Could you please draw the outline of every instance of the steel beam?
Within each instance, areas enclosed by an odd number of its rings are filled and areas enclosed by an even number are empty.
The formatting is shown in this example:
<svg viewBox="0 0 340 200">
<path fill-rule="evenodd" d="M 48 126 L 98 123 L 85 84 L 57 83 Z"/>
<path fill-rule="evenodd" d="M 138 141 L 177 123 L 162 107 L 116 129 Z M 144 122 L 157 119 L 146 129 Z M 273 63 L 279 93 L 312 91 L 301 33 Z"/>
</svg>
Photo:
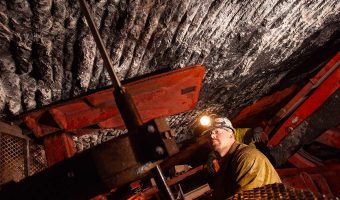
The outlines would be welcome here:
<svg viewBox="0 0 340 200">
<path fill-rule="evenodd" d="M 313 93 L 286 121 L 283 124 L 275 133 L 271 138 L 267 144 L 270 148 L 280 143 L 280 141 L 291 133 L 294 129 L 294 128 L 298 126 L 305 120 L 323 104 L 333 93 L 339 89 L 340 83 L 340 68 L 338 67 Z M 339 55 L 339 64 L 340 62 L 340 52 Z"/>
<path fill-rule="evenodd" d="M 338 106 L 340 102 L 340 88 L 337 91 L 333 93 L 321 107 L 313 113 L 306 119 L 291 131 L 289 135 L 282 140 L 279 145 L 274 146 L 274 147 L 269 149 L 269 152 L 272 157 L 277 165 L 279 166 L 283 164 L 304 145 L 310 144 L 316 138 L 331 127 L 336 127 L 339 123 L 339 118 L 337 117 L 340 112 L 340 107 Z"/>
<path fill-rule="evenodd" d="M 337 149 L 340 149 L 340 126 L 336 127 L 338 128 L 333 128 L 329 129 L 319 136 L 315 141 L 316 141 L 323 144 L 327 145 L 331 147 L 333 147 Z"/>
<path fill-rule="evenodd" d="M 314 95 L 315 99 L 311 100 L 313 101 L 317 100 L 319 102 L 313 103 L 309 103 L 305 104 L 303 110 L 311 112 L 307 113 L 305 112 L 300 114 L 301 110 L 297 112 L 299 113 L 291 114 L 296 110 L 303 103 L 304 103 L 309 93 L 319 86 L 332 74 L 334 79 L 334 76 L 338 76 L 339 81 L 339 75 L 333 75 L 335 74 L 339 74 L 340 56 L 340 52 L 338 52 L 312 79 L 290 100 L 268 123 L 264 131 L 267 137 L 269 137 L 274 128 L 283 118 L 287 116 L 292 115 L 290 119 L 286 120 L 284 124 L 281 127 L 274 135 L 268 143 L 268 146 L 273 146 L 279 143 L 280 140 L 287 135 L 286 131 L 288 131 L 296 126 L 305 118 L 318 107 L 322 104 L 325 99 L 331 94 L 331 88 L 329 92 L 324 92 L 324 90 L 316 95 Z M 336 88 L 340 84 L 335 80 L 333 86 Z"/>
</svg>

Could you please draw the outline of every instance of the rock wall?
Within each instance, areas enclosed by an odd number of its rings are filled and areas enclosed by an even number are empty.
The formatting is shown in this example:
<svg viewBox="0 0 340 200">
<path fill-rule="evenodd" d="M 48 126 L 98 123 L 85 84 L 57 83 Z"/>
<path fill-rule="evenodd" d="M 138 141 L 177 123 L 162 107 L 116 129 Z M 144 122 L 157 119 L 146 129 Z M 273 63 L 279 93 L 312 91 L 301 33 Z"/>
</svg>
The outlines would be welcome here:
<svg viewBox="0 0 340 200">
<path fill-rule="evenodd" d="M 187 124 L 202 110 L 208 110 L 232 117 L 244 106 L 250 104 L 270 91 L 293 82 L 302 81 L 317 69 L 326 60 L 339 49 L 340 37 L 340 0 L 257 0 L 239 1 L 203 0 L 199 1 L 189 0 L 177 1 L 153 0 L 89 0 L 96 22 L 119 77 L 124 80 L 163 69 L 173 69 L 199 63 L 205 65 L 207 70 L 199 103 L 195 111 L 170 118 L 169 122 L 178 132 L 185 133 Z M 64 100 L 98 89 L 111 84 L 96 45 L 76 0 L 0 0 L 0 113 L 4 119 L 57 101 Z"/>
</svg>

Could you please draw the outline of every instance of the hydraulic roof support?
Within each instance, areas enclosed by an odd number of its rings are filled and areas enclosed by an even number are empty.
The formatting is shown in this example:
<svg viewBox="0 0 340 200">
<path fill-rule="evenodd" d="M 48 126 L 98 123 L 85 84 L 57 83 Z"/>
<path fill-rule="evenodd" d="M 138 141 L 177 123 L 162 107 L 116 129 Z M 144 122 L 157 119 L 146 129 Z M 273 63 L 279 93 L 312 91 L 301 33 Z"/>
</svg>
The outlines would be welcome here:
<svg viewBox="0 0 340 200">
<path fill-rule="evenodd" d="M 147 78 L 137 81 L 133 84 L 128 85 L 139 103 L 140 109 L 143 113 L 144 124 L 130 95 L 121 84 L 111 67 L 110 61 L 106 53 L 97 30 L 95 37 L 106 66 L 111 76 L 114 87 L 114 96 L 117 104 L 107 108 L 118 108 L 129 133 L 109 141 L 55 164 L 46 170 L 17 183 L 10 183 L 0 187 L 0 198 L 9 199 L 88 199 L 100 194 L 109 192 L 113 189 L 144 176 L 154 167 L 160 163 L 159 159 L 172 154 L 173 149 L 167 137 L 172 134 L 167 130 L 163 130 L 164 126 L 154 118 L 177 114 L 194 108 L 197 102 L 204 73 L 204 66 L 195 66 Z M 67 112 L 69 107 L 62 105 L 54 109 L 44 108 L 36 112 L 32 112 L 30 116 L 26 117 L 25 123 L 32 125 L 34 134 L 44 138 L 49 134 L 65 133 L 74 130 L 68 128 Z M 82 111 L 86 111 L 90 116 L 92 111 L 101 115 L 91 116 L 90 125 L 102 122 L 112 116 L 117 117 L 118 113 L 102 112 L 106 106 L 105 102 L 99 105 L 90 105 L 85 98 L 77 103 L 70 106 L 83 106 L 84 110 L 77 113 L 76 119 L 80 115 L 86 117 Z M 61 123 L 47 124 L 43 122 L 47 117 Z M 93 21 L 88 20 L 89 26 L 96 30 Z M 86 119 L 78 128 L 86 128 Z M 86 8 L 86 4 L 83 0 L 79 2 Z M 90 19 L 90 14 L 85 12 L 85 16 Z M 134 86 L 142 84 L 140 88 Z M 149 128 L 150 124 L 154 128 Z"/>
</svg>

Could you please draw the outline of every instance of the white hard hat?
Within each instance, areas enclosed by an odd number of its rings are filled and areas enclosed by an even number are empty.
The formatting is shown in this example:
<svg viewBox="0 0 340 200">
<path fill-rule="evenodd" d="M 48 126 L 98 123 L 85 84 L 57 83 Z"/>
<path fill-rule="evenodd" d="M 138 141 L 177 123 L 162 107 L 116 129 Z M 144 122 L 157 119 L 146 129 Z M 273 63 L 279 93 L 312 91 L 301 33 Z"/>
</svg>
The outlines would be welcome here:
<svg viewBox="0 0 340 200">
<path fill-rule="evenodd" d="M 233 127 L 231 122 L 228 118 L 224 117 L 219 117 L 213 116 L 211 120 L 211 122 L 207 128 L 207 129 L 202 132 L 201 135 L 203 135 L 212 130 L 213 129 L 218 128 L 222 128 L 231 130 L 234 134 L 234 127 Z"/>
</svg>

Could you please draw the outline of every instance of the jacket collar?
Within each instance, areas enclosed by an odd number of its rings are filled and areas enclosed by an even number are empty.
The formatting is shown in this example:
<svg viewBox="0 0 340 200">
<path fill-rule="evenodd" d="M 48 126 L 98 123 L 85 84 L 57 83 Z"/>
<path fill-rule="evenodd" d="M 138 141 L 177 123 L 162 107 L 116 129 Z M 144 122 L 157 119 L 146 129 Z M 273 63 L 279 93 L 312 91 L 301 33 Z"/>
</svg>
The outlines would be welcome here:
<svg viewBox="0 0 340 200">
<path fill-rule="evenodd" d="M 222 157 L 222 163 L 224 163 L 228 161 L 232 156 L 237 149 L 237 147 L 239 144 L 239 143 L 235 141 L 231 146 L 229 150 L 226 155 Z"/>
</svg>

